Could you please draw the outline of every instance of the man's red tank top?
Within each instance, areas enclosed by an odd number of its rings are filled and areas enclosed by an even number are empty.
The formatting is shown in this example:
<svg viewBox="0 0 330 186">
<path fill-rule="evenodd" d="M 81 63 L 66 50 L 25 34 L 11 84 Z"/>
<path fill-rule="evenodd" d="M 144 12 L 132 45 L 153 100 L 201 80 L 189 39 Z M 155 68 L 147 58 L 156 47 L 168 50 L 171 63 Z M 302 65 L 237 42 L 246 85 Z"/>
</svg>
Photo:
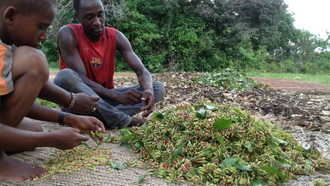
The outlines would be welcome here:
<svg viewBox="0 0 330 186">
<path fill-rule="evenodd" d="M 116 46 L 116 30 L 112 28 L 106 27 L 103 34 L 97 42 L 91 40 L 85 36 L 82 25 L 80 24 L 67 24 L 73 31 L 76 37 L 78 45 L 78 49 L 79 53 L 87 72 L 87 77 L 94 82 L 98 83 L 104 87 L 109 89 L 114 88 L 113 76 L 114 74 L 114 62 Z M 62 58 L 59 49 L 59 65 L 61 70 L 67 67 Z"/>
</svg>

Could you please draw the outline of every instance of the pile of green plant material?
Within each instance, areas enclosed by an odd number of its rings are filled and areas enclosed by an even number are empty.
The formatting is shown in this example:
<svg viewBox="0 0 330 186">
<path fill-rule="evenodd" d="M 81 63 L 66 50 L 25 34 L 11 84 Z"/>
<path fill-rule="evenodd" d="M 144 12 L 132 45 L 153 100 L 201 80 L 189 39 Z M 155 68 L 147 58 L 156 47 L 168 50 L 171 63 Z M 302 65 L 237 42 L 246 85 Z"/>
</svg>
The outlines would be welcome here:
<svg viewBox="0 0 330 186">
<path fill-rule="evenodd" d="M 306 175 L 313 174 L 316 167 L 328 166 L 325 160 L 319 157 L 321 154 L 315 149 L 305 149 L 299 145 L 292 135 L 284 131 L 278 127 L 273 126 L 269 123 L 257 120 L 250 115 L 228 105 L 220 106 L 214 106 L 208 102 L 192 104 L 182 104 L 178 106 L 172 106 L 160 113 L 154 113 L 147 122 L 146 124 L 140 127 L 126 128 L 121 130 L 123 143 L 128 144 L 134 151 L 138 153 L 138 157 L 147 165 L 148 169 L 161 178 L 167 178 L 169 182 L 181 182 L 185 180 L 195 183 L 210 183 L 228 185 L 257 185 L 265 183 L 272 185 L 278 185 L 278 183 L 291 179 L 296 175 Z"/>
<path fill-rule="evenodd" d="M 240 73 L 234 70 L 228 68 L 223 70 L 222 69 L 218 69 L 212 72 L 207 74 L 200 77 L 195 77 L 191 79 L 191 80 L 200 84 L 207 84 L 220 89 L 221 90 L 228 90 L 233 92 L 240 91 L 248 90 L 261 87 L 262 85 L 255 82 L 250 78 L 245 75 L 244 73 Z"/>
<path fill-rule="evenodd" d="M 116 136 L 112 136 L 109 134 L 107 138 L 102 141 L 99 141 L 100 138 L 104 136 L 102 132 L 92 132 L 93 140 L 95 141 L 96 145 L 92 147 L 86 143 L 83 143 L 79 146 L 69 150 L 63 150 L 55 149 L 55 154 L 51 154 L 52 157 L 43 167 L 49 171 L 46 174 L 42 179 L 50 176 L 55 180 L 55 174 L 59 173 L 63 173 L 67 174 L 79 171 L 83 168 L 89 169 L 89 170 L 97 172 L 98 171 L 95 166 L 103 165 L 107 165 L 111 166 L 111 168 L 116 169 L 122 169 L 122 165 L 118 164 L 114 162 L 114 158 L 111 151 L 110 152 L 111 147 L 104 148 L 99 146 L 105 143 L 119 143 L 120 138 Z M 111 172 L 110 168 L 109 171 Z"/>
</svg>

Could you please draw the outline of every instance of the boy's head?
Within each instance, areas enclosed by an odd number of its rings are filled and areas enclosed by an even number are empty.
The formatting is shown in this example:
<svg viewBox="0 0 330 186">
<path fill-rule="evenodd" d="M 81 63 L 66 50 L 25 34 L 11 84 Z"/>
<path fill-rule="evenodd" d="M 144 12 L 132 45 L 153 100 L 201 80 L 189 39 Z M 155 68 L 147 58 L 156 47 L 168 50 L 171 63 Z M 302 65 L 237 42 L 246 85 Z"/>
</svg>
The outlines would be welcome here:
<svg viewBox="0 0 330 186">
<path fill-rule="evenodd" d="M 28 46 L 36 47 L 40 45 L 42 41 L 46 39 L 47 30 L 50 25 L 53 21 L 55 17 L 56 13 L 56 0 L 0 0 L 0 11 L 1 15 L 0 26 L 0 37 L 3 42 L 7 44 L 14 44 L 17 46 L 27 45 Z"/>
<path fill-rule="evenodd" d="M 73 4 L 75 11 L 75 16 L 78 21 L 82 24 L 84 31 L 85 34 L 89 39 L 94 40 L 98 40 L 103 33 L 104 31 L 105 17 L 104 8 L 102 3 L 101 0 L 73 0 Z"/>
</svg>

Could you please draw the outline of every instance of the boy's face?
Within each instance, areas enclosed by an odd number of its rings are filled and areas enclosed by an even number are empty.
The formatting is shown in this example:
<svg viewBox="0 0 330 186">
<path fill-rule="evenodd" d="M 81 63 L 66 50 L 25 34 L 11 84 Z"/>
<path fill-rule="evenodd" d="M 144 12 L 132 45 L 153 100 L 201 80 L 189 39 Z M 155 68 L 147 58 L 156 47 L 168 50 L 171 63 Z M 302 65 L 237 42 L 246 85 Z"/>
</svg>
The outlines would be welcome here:
<svg viewBox="0 0 330 186">
<path fill-rule="evenodd" d="M 103 33 L 104 31 L 104 26 L 105 20 L 104 9 L 101 1 L 97 0 L 81 0 L 79 12 L 75 14 L 76 18 L 80 21 L 83 27 L 85 35 L 90 39 L 93 40 L 98 40 Z"/>
<path fill-rule="evenodd" d="M 16 17 L 13 22 L 13 27 L 10 29 L 12 29 L 9 34 L 13 44 L 17 46 L 21 46 L 24 45 L 28 46 L 37 47 L 41 45 L 41 41 L 42 41 L 46 40 L 47 36 L 47 30 L 49 26 L 50 26 L 54 19 L 56 14 L 56 7 L 54 6 L 47 6 L 49 5 L 45 6 L 44 10 L 40 10 L 40 12 L 35 12 L 31 13 L 28 15 L 23 15 L 18 13 Z"/>
</svg>

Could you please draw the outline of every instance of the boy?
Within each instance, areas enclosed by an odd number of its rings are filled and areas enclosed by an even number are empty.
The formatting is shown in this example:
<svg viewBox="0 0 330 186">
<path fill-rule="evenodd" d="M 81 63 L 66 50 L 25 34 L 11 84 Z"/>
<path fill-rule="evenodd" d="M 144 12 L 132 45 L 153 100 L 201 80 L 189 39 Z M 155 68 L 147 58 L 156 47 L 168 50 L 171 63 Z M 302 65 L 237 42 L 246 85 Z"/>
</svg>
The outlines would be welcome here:
<svg viewBox="0 0 330 186">
<path fill-rule="evenodd" d="M 17 181 L 31 179 L 43 176 L 46 171 L 40 167 L 30 165 L 7 156 L 5 152 L 13 152 L 25 150 L 31 150 L 37 147 L 53 147 L 61 149 L 69 149 L 81 144 L 82 141 L 89 140 L 79 132 L 90 134 L 90 131 L 99 131 L 104 132 L 104 125 L 94 117 L 79 116 L 50 109 L 41 106 L 34 103 L 36 97 L 52 101 L 61 105 L 66 105 L 78 113 L 90 113 L 98 104 L 96 98 L 82 94 L 71 94 L 53 84 L 48 81 L 48 67 L 46 59 L 44 55 L 40 50 L 36 49 L 46 38 L 47 29 L 51 24 L 55 16 L 56 10 L 56 0 L 0 0 L 0 13 L 1 17 L 0 22 L 0 181 L 6 181 L 10 180 Z M 23 119 L 29 117 L 35 119 L 60 123 L 68 126 L 52 132 L 42 132 L 42 128 L 36 123 L 30 120 Z"/>
</svg>

